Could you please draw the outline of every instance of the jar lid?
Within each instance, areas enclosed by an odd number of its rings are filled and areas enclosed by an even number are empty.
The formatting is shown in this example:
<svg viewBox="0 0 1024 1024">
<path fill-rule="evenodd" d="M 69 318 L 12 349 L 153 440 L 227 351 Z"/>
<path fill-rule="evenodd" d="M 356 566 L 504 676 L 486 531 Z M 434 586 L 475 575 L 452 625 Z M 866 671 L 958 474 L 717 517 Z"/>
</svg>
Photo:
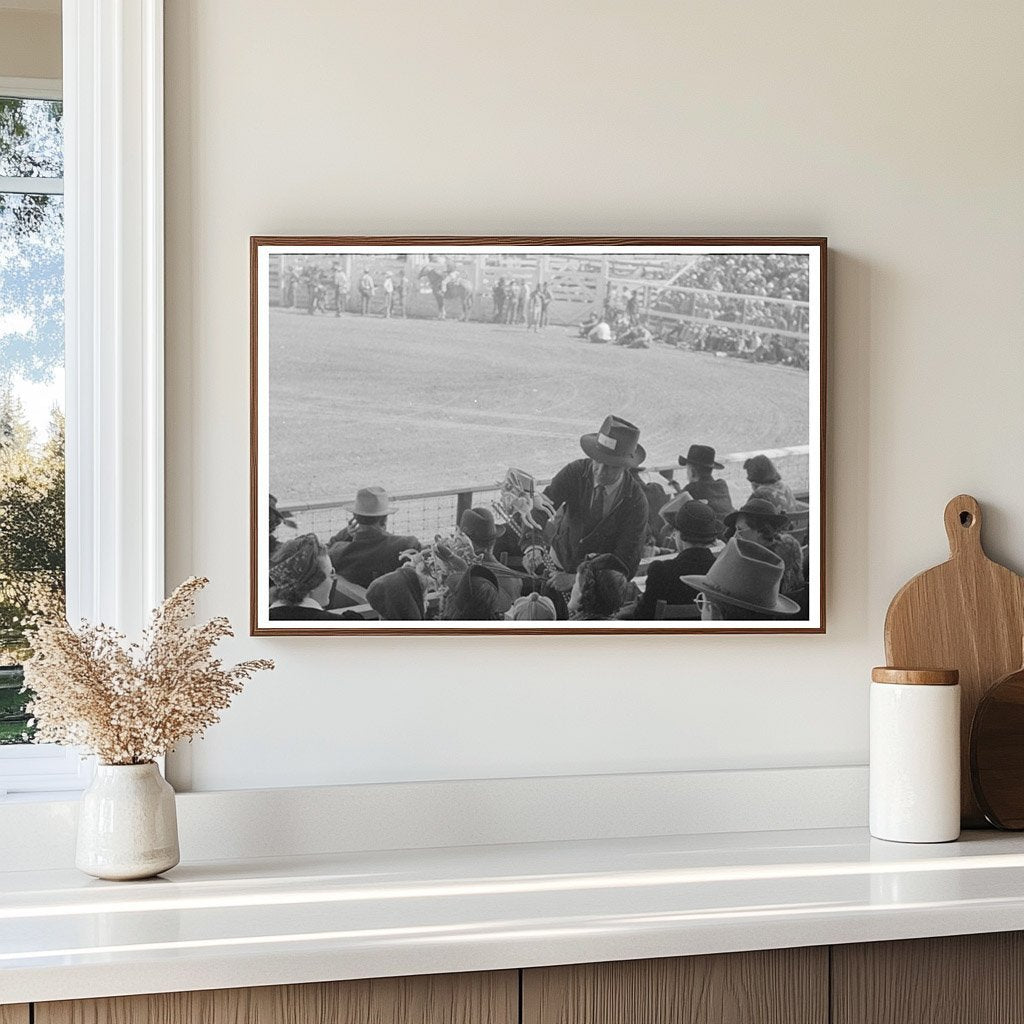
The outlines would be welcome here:
<svg viewBox="0 0 1024 1024">
<path fill-rule="evenodd" d="M 905 669 L 889 667 L 874 667 L 871 676 L 873 682 L 887 684 L 948 686 L 959 684 L 959 672 L 955 669 L 924 668 L 916 669 Z"/>
</svg>

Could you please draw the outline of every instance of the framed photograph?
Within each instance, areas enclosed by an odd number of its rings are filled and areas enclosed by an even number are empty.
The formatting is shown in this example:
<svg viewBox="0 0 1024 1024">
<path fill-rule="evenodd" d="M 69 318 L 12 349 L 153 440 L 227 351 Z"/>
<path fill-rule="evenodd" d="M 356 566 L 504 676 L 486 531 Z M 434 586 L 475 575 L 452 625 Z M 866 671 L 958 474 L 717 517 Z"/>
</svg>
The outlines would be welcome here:
<svg viewBox="0 0 1024 1024">
<path fill-rule="evenodd" d="M 576 633 L 820 633 L 825 631 L 824 497 L 826 240 L 821 238 L 252 237 L 251 242 L 251 629 L 253 634 Z"/>
</svg>

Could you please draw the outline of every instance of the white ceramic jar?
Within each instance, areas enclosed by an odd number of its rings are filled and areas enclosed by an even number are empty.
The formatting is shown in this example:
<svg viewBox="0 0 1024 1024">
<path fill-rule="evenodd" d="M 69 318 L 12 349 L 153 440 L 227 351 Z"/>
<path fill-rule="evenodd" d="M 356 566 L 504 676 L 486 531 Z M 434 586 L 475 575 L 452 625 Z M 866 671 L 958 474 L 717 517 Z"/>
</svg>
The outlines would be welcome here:
<svg viewBox="0 0 1024 1024">
<path fill-rule="evenodd" d="M 137 765 L 97 765 L 94 778 L 80 800 L 76 864 L 80 870 L 97 878 L 113 880 L 126 880 L 152 877 L 175 866 L 180 860 L 174 790 L 162 777 L 156 763 Z"/>
<path fill-rule="evenodd" d="M 956 840 L 960 833 L 961 766 L 960 755 L 960 689 L 957 670 L 875 668 L 872 673 L 870 704 L 870 832 L 875 838 L 906 843 L 935 843 Z"/>
</svg>

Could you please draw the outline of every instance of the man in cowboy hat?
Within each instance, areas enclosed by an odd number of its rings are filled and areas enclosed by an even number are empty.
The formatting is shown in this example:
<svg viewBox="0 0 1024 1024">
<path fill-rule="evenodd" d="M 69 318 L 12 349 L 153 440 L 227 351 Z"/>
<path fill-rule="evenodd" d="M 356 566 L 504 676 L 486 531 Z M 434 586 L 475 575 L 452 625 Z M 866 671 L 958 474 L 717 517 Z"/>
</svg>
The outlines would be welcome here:
<svg viewBox="0 0 1024 1024">
<path fill-rule="evenodd" d="M 713 471 L 725 468 L 717 461 L 714 447 L 700 444 L 691 444 L 685 457 L 680 455 L 677 462 L 686 469 L 688 483 L 680 489 L 676 497 L 662 508 L 661 514 L 669 524 L 682 504 L 689 500 L 705 501 L 712 508 L 721 523 L 734 510 L 728 486 L 724 480 L 714 478 Z"/>
<path fill-rule="evenodd" d="M 587 457 L 571 462 L 558 472 L 544 492 L 558 511 L 551 522 L 551 549 L 565 575 L 574 574 L 579 564 L 587 555 L 605 553 L 617 555 L 631 578 L 638 569 L 647 526 L 648 504 L 642 486 L 633 472 L 645 460 L 646 452 L 639 442 L 639 427 L 617 416 L 608 416 L 598 432 L 583 434 L 579 443 Z"/>
<path fill-rule="evenodd" d="M 734 536 L 708 571 L 702 575 L 684 575 L 681 581 L 697 590 L 702 620 L 772 620 L 790 618 L 800 611 L 798 603 L 779 593 L 784 567 L 781 559 L 762 545 Z"/>
<path fill-rule="evenodd" d="M 346 580 L 361 587 L 368 587 L 373 580 L 399 568 L 401 551 L 419 549 L 421 545 L 417 537 L 393 535 L 386 528 L 391 502 L 383 487 L 373 486 L 359 490 L 351 508 L 352 522 L 328 542 L 328 549 L 335 572 Z"/>
<path fill-rule="evenodd" d="M 495 575 L 499 589 L 498 608 L 503 615 L 522 594 L 525 577 L 504 565 L 494 555 L 495 541 L 505 533 L 505 527 L 496 523 L 494 516 L 490 509 L 481 507 L 464 510 L 459 521 L 459 530 L 471 541 L 476 559 L 475 564 L 484 565 Z M 469 565 L 444 547 L 439 544 L 436 548 L 438 555 L 453 569 L 448 579 L 449 591 L 454 591 Z"/>
</svg>

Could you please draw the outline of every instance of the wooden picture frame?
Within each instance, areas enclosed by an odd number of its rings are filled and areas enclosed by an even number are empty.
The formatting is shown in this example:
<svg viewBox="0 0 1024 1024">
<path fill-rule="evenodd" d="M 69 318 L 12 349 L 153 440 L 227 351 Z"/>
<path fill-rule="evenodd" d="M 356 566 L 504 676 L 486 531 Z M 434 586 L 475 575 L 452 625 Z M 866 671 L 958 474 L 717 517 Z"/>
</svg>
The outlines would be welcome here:
<svg viewBox="0 0 1024 1024">
<path fill-rule="evenodd" d="M 466 634 L 819 634 L 825 632 L 825 506 L 827 239 L 818 237 L 735 237 L 255 236 L 250 239 L 250 625 L 252 636 Z M 695 618 L 688 604 L 671 610 L 681 619 L 381 619 L 360 585 L 336 572 L 339 562 L 350 575 L 354 519 L 346 527 L 358 490 L 361 512 L 392 510 L 387 532 L 404 533 L 394 518 L 419 516 L 416 538 L 452 532 L 469 507 L 489 509 L 520 545 L 507 574 L 529 577 L 522 590 L 542 589 L 561 613 L 574 557 L 591 558 L 573 525 L 585 513 L 566 499 L 554 521 L 540 496 L 560 467 L 587 459 L 584 437 L 601 444 L 593 470 L 615 458 L 657 506 L 656 486 L 669 493 L 692 444 L 708 444 L 719 452 L 734 510 L 739 511 L 755 485 L 736 476 L 755 454 L 766 456 L 797 484 L 786 499 L 773 483 L 760 496 L 790 510 L 773 520 L 761 505 L 744 514 L 730 560 L 763 557 L 745 538 L 762 522 L 802 543 L 807 593 L 778 600 L 767 588 L 736 606 L 724 599 L 756 584 L 717 559 L 718 583 L 706 582 L 698 603 L 730 618 Z M 490 612 L 494 587 L 507 607 L 506 576 L 476 548 L 455 533 L 440 548 L 448 563 L 430 553 L 415 557 L 419 607 L 476 608 L 466 595 L 479 594 Z M 661 548 L 676 521 L 670 503 L 667 518 L 650 517 L 645 551 L 635 572 L 613 537 L 615 559 L 600 558 L 595 569 L 616 594 L 643 595 L 651 563 L 673 558 Z M 636 488 L 629 482 L 599 491 L 589 514 L 599 524 L 625 504 Z M 516 471 L 532 452 L 540 453 L 521 478 L 463 480 L 457 463 Z M 606 340 L 600 322 L 585 337 L 575 318 L 589 307 L 615 321 Z M 296 564 L 320 582 L 300 609 Z M 766 428 L 736 452 L 736 442 L 715 443 L 715 437 L 746 437 L 745 426 L 762 422 Z M 577 604 L 611 607 L 591 582 Z M 578 409 L 558 394 L 559 416 L 547 416 L 562 383 L 566 393 L 584 396 Z M 277 512 L 289 517 L 273 540 L 270 502 L 276 488 Z M 332 539 L 330 560 L 335 574 L 328 596 L 323 551 Z M 646 478 L 637 469 L 647 438 L 653 443 Z M 736 615 L 769 602 L 774 618 Z M 791 577 L 788 548 L 767 540 Z M 368 304 L 357 282 L 362 269 L 373 279 Z M 270 548 L 301 536 L 303 541 L 275 551 L 272 594 Z M 615 381 L 629 381 L 619 402 L 594 397 L 615 394 Z M 352 472 L 372 448 L 381 463 Z M 524 520 L 517 510 L 526 494 L 537 508 Z M 428 569 L 451 572 L 433 592 Z M 536 323 L 518 323 L 520 295 Z M 523 399 L 533 383 L 549 404 Z M 410 486 L 433 472 L 440 487 Z M 639 396 L 650 394 L 651 413 L 643 416 Z M 630 422 L 602 421 L 598 408 Z M 499 289 L 496 276 L 505 267 L 509 285 Z M 503 296 L 517 303 L 511 323 Z M 327 600 L 343 606 L 318 615 Z M 626 591 L 611 567 L 631 582 Z"/>
</svg>

